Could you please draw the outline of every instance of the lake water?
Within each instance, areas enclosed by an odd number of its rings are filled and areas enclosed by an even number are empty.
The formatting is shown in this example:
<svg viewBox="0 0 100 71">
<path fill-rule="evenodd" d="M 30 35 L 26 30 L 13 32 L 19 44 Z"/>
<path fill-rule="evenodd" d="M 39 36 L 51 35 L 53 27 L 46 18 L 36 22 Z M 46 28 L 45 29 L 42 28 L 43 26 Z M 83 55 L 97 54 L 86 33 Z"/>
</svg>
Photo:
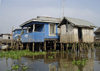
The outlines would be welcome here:
<svg viewBox="0 0 100 71">
<path fill-rule="evenodd" d="M 22 57 L 22 58 L 18 60 L 14 60 L 9 58 L 8 59 L 2 58 L 0 58 L 0 71 L 100 71 L 100 48 L 97 48 L 93 51 L 95 52 L 88 51 L 90 52 L 79 53 L 81 54 L 77 53 L 68 53 L 62 52 L 54 54 L 49 54 L 49 53 L 45 55 L 41 55 L 29 57 Z M 19 70 L 11 70 L 13 65 L 18 65 L 21 66 L 17 69 Z M 28 67 L 28 69 L 26 70 L 22 70 L 22 67 L 23 65 Z"/>
</svg>

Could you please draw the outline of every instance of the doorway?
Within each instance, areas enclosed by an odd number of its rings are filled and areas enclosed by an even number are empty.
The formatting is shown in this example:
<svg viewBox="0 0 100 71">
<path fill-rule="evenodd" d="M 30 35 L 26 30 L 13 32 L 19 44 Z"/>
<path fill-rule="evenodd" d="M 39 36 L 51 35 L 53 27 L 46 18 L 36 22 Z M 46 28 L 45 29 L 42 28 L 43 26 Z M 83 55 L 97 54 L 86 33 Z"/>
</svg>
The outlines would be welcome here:
<svg viewBox="0 0 100 71">
<path fill-rule="evenodd" d="M 78 36 L 79 42 L 82 42 L 82 28 L 78 28 Z"/>
</svg>

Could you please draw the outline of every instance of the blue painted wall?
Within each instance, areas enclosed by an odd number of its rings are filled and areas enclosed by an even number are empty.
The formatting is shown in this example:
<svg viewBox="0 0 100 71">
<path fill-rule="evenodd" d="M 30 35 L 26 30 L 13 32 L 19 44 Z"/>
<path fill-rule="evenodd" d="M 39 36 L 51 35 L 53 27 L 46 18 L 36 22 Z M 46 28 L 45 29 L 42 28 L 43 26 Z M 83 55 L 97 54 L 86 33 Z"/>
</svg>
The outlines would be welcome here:
<svg viewBox="0 0 100 71">
<path fill-rule="evenodd" d="M 21 34 L 22 30 L 23 29 L 15 29 L 15 31 L 13 31 L 13 39 L 16 40 L 17 40 L 19 35 Z M 24 35 L 27 31 L 28 30 L 24 30 Z"/>
<path fill-rule="evenodd" d="M 51 24 L 45 24 L 45 39 L 54 38 L 54 39 L 58 39 L 58 35 L 57 24 L 56 25 L 56 35 L 54 36 L 50 36 L 49 33 L 49 25 Z"/>
<path fill-rule="evenodd" d="M 26 33 L 21 36 L 21 40 L 23 43 L 32 42 L 44 42 L 45 39 L 58 39 L 59 37 L 58 36 L 57 23 L 56 26 L 56 35 L 54 36 L 49 36 L 49 25 L 51 24 L 48 23 L 36 22 L 31 23 L 33 22 L 30 23 L 25 25 L 25 27 L 30 25 L 37 24 L 43 24 L 45 25 L 38 29 L 39 31 L 40 32 L 36 32 Z M 23 27 L 24 27 L 24 26 L 23 25 Z"/>
<path fill-rule="evenodd" d="M 23 43 L 30 42 L 44 42 L 44 33 L 39 32 L 35 32 L 33 33 L 29 33 L 22 35 L 22 38 L 21 39 Z"/>
</svg>

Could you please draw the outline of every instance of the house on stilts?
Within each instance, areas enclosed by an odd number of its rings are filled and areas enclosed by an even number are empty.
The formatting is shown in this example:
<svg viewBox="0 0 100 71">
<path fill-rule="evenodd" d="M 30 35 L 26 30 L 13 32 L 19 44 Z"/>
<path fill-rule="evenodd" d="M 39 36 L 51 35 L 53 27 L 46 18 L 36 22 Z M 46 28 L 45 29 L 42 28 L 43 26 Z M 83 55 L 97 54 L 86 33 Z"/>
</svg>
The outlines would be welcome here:
<svg viewBox="0 0 100 71">
<path fill-rule="evenodd" d="M 61 22 L 60 22 L 58 26 L 60 30 L 60 43 L 64 44 L 71 44 L 73 49 L 74 48 L 75 48 L 76 45 L 74 44 L 79 44 L 79 47 L 82 47 L 87 44 L 92 44 L 93 47 L 94 37 L 94 30 L 95 26 L 91 23 L 87 21 L 80 19 L 74 18 L 64 17 Z M 65 46 L 67 47 L 68 45 Z M 85 47 L 87 47 L 86 45 Z"/>
<path fill-rule="evenodd" d="M 24 46 L 24 48 L 28 49 L 26 48 L 28 48 L 34 51 L 35 50 L 40 50 L 38 49 L 47 50 L 54 49 L 54 42 L 57 42 L 59 38 L 58 34 L 58 30 L 57 27 L 60 21 L 60 19 L 59 18 L 55 18 L 49 17 L 38 16 L 37 18 L 32 18 L 34 19 L 29 20 L 19 26 L 23 27 L 22 28 L 22 29 L 27 28 L 27 33 L 26 33 L 21 36 L 21 40 Z"/>
<path fill-rule="evenodd" d="M 25 22 L 19 26 L 23 29 L 21 30 L 26 29 L 26 33 L 23 33 L 21 36 L 21 41 L 23 44 L 24 49 L 29 49 L 33 51 L 38 50 L 38 51 L 41 50 L 45 50 L 43 51 L 50 50 L 67 50 L 69 47 L 74 48 L 76 47 L 74 46 L 80 47 L 84 45 L 86 47 L 85 45 L 88 44 L 93 44 L 94 40 L 94 30 L 95 26 L 89 22 L 84 20 L 73 18 L 71 18 L 65 17 L 61 19 L 61 18 L 46 17 L 42 16 L 37 16 L 37 18 L 34 18 Z"/>
<path fill-rule="evenodd" d="M 94 33 L 95 33 L 95 41 L 99 41 L 100 43 L 100 26 L 99 29 L 98 27 Z"/>
</svg>

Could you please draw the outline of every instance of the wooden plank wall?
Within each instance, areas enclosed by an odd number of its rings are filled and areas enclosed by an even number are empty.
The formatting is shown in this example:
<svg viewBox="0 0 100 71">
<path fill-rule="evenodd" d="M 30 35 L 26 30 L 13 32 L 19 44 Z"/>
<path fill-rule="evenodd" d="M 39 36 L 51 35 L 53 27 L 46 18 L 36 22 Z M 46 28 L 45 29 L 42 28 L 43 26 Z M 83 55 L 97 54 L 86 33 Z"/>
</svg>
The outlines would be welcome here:
<svg viewBox="0 0 100 71">
<path fill-rule="evenodd" d="M 69 43 L 78 42 L 78 32 L 77 28 L 74 28 L 70 31 L 66 32 L 66 25 L 62 25 L 61 28 L 60 41 L 62 43 Z"/>
<path fill-rule="evenodd" d="M 74 27 L 71 31 L 66 32 L 66 25 L 62 25 L 60 29 L 61 30 L 60 37 L 60 42 L 63 43 L 70 43 L 79 42 L 78 35 L 78 28 Z M 82 38 L 83 42 L 90 43 L 94 42 L 94 33 L 93 29 L 87 28 L 82 28 Z"/>
<path fill-rule="evenodd" d="M 82 34 L 83 42 L 88 42 L 86 43 L 93 42 L 94 42 L 94 33 L 93 29 L 85 28 L 82 29 Z"/>
</svg>

